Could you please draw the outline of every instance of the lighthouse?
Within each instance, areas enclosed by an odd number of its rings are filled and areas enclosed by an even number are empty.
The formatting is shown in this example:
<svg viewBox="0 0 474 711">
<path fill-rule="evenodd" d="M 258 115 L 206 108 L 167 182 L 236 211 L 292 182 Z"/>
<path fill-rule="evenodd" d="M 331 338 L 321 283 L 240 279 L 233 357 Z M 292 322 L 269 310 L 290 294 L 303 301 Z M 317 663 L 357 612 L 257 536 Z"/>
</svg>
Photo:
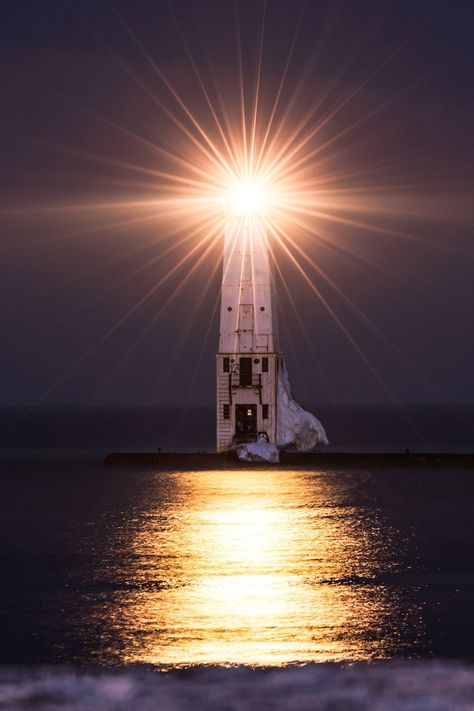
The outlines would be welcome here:
<svg viewBox="0 0 474 711">
<path fill-rule="evenodd" d="M 268 241 L 268 227 L 260 212 L 262 198 L 259 190 L 245 186 L 234 194 L 234 204 L 225 225 L 220 315 L 219 344 L 216 362 L 217 388 L 217 452 L 236 449 L 240 458 L 278 460 L 278 451 L 282 448 L 308 450 L 327 441 L 323 426 L 312 414 L 305 411 L 293 400 L 283 356 L 279 348 L 274 276 Z"/>
<path fill-rule="evenodd" d="M 266 243 L 267 235 L 263 221 L 253 215 L 238 215 L 230 217 L 225 228 L 223 272 L 221 294 L 219 346 L 217 361 L 217 451 L 223 451 L 235 445 L 258 441 L 276 443 L 277 411 L 277 380 L 279 352 L 276 325 L 273 272 Z"/>
</svg>

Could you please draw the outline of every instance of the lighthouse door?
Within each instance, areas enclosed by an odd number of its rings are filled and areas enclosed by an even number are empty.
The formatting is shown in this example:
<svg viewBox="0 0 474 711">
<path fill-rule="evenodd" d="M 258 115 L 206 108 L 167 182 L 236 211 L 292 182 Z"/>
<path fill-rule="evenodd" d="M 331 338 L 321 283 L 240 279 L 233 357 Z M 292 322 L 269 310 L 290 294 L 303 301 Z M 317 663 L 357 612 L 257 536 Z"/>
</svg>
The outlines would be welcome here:
<svg viewBox="0 0 474 711">
<path fill-rule="evenodd" d="M 237 438 L 250 438 L 257 435 L 257 406 L 254 404 L 236 404 L 236 434 Z"/>
</svg>

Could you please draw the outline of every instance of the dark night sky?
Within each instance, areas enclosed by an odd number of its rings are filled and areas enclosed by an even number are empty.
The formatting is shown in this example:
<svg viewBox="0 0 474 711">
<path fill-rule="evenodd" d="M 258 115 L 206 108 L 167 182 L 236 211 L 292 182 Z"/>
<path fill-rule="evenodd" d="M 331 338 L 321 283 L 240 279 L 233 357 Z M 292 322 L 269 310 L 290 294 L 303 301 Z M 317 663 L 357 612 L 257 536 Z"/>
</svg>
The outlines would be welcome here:
<svg viewBox="0 0 474 711">
<path fill-rule="evenodd" d="M 221 88 L 229 111 L 237 111 L 236 28 L 239 19 L 246 81 L 251 87 L 263 4 L 257 1 L 236 3 L 227 0 L 175 1 L 149 0 L 15 2 L 2 2 L 0 29 L 0 75 L 2 87 L 0 118 L 0 316 L 2 327 L 0 358 L 0 404 L 122 404 L 211 403 L 214 399 L 214 363 L 218 325 L 214 309 L 219 291 L 218 249 L 189 279 L 154 322 L 155 315 L 187 275 L 183 268 L 126 320 L 122 318 L 182 255 L 160 256 L 176 237 L 166 235 L 170 227 L 150 218 L 130 223 L 128 211 L 90 210 L 86 204 L 154 196 L 159 189 L 149 177 L 124 165 L 164 169 L 157 154 L 123 131 L 130 131 L 148 141 L 186 152 L 186 142 L 151 97 L 171 106 L 170 95 L 120 24 L 114 9 L 118 10 L 162 71 L 170 78 L 202 122 L 210 121 L 177 29 L 176 22 L 211 91 L 214 79 Z M 346 173 L 346 186 L 365 188 L 376 202 L 378 189 L 397 210 L 366 217 L 376 229 L 331 225 L 340 244 L 347 244 L 375 263 L 349 255 L 349 251 L 312 242 L 304 246 L 359 311 L 355 310 L 323 279 L 317 285 L 386 386 L 386 390 L 319 300 L 282 256 L 277 255 L 304 331 L 284 289 L 280 289 L 280 328 L 295 395 L 305 403 L 390 403 L 390 394 L 401 403 L 472 403 L 474 391 L 473 266 L 474 65 L 473 61 L 474 7 L 472 0 L 395 2 L 267 0 L 261 100 L 267 107 L 284 67 L 302 10 L 306 7 L 282 99 L 287 106 L 298 87 L 292 115 L 300 114 L 327 88 L 327 111 L 370 76 L 365 85 L 325 129 L 327 139 L 372 113 L 333 145 L 326 157 L 331 169 Z M 58 205 L 75 207 L 67 210 L 31 209 Z M 115 163 L 97 161 L 98 154 Z M 375 165 L 370 175 L 360 170 Z"/>
</svg>

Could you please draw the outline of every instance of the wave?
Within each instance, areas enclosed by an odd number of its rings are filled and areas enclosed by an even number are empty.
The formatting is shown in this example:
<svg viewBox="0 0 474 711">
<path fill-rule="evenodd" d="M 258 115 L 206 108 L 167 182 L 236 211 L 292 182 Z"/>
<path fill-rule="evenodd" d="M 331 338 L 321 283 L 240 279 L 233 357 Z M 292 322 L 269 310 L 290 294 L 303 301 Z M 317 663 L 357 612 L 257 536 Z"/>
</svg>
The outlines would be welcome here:
<svg viewBox="0 0 474 711">
<path fill-rule="evenodd" d="M 195 711 L 263 709 L 336 710 L 404 710 L 414 708 L 430 711 L 445 709 L 472 710 L 474 695 L 474 667 L 461 662 L 441 660 L 424 661 L 420 660 L 404 661 L 392 660 L 364 663 L 294 665 L 283 668 L 254 669 L 246 667 L 199 667 L 161 672 L 147 668 L 86 670 L 70 667 L 4 667 L 0 669 L 0 707 L 14 711 L 57 711 L 61 709 L 76 711 L 95 709 L 102 711 L 157 710 L 183 711 L 191 708 Z"/>
</svg>

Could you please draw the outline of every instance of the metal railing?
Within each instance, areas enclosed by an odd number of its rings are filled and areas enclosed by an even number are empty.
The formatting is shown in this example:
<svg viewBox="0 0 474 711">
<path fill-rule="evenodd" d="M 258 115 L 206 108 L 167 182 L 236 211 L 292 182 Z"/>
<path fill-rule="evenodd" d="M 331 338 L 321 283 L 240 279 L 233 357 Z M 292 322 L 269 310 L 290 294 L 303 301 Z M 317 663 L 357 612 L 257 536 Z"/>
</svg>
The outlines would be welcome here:
<svg viewBox="0 0 474 711">
<path fill-rule="evenodd" d="M 259 397 L 260 404 L 262 399 L 262 378 L 261 374 L 253 374 L 249 375 L 236 373 L 229 373 L 228 388 L 229 386 L 229 400 L 232 404 L 232 389 L 241 388 L 258 389 Z"/>
<path fill-rule="evenodd" d="M 237 387 L 260 388 L 261 386 L 261 374 L 252 374 L 248 375 L 240 373 L 231 373 L 231 383 L 232 387 Z"/>
</svg>

